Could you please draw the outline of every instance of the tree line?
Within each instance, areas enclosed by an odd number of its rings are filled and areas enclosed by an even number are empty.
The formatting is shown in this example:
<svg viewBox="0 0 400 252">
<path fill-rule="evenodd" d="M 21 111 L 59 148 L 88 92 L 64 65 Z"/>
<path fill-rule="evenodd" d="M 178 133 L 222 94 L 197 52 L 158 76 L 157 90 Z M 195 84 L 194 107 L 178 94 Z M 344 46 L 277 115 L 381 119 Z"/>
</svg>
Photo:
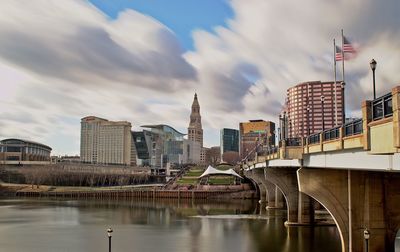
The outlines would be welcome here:
<svg viewBox="0 0 400 252">
<path fill-rule="evenodd" d="M 119 186 L 141 184 L 159 182 L 160 177 L 152 175 L 148 173 L 135 173 L 131 172 L 131 169 L 122 170 L 117 172 L 111 168 L 109 170 L 103 169 L 90 170 L 86 169 L 79 170 L 68 167 L 65 170 L 63 167 L 50 165 L 48 166 L 26 166 L 8 169 L 3 167 L 0 172 L 0 179 L 5 182 L 22 183 L 34 185 L 66 186 L 88 186 L 92 187 L 105 186 Z"/>
</svg>

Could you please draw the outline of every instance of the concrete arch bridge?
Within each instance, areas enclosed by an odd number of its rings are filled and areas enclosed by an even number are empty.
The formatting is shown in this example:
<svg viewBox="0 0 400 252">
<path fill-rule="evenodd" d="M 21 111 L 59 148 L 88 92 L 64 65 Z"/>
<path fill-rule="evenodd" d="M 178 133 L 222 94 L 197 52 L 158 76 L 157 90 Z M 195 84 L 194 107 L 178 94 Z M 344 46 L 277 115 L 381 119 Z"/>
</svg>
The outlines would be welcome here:
<svg viewBox="0 0 400 252">
<path fill-rule="evenodd" d="M 396 234 L 400 227 L 400 86 L 392 88 L 392 92 L 373 101 L 363 101 L 362 106 L 362 119 L 303 138 L 281 140 L 279 148 L 268 148 L 263 151 L 258 152 L 254 161 L 243 164 L 243 172 L 245 176 L 253 180 L 263 192 L 261 196 L 268 201 L 268 207 L 283 207 L 282 194 L 288 210 L 287 225 L 304 225 L 313 224 L 314 200 L 324 206 L 332 216 L 339 230 L 342 244 L 342 251 L 363 252 L 368 247 L 370 251 L 394 251 L 394 246 Z"/>
</svg>

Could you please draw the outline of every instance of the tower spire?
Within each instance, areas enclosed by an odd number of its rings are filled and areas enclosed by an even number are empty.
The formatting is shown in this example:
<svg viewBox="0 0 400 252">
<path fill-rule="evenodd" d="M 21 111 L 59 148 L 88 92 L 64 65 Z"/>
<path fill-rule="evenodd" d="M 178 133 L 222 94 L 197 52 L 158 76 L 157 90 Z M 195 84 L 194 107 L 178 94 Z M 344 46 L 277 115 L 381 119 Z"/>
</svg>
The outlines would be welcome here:
<svg viewBox="0 0 400 252">
<path fill-rule="evenodd" d="M 188 139 L 193 141 L 198 142 L 202 145 L 200 146 L 203 147 L 203 132 L 202 128 L 200 111 L 200 107 L 197 96 L 197 93 L 194 94 L 194 99 L 192 104 L 190 117 L 190 121 L 188 129 Z"/>
</svg>

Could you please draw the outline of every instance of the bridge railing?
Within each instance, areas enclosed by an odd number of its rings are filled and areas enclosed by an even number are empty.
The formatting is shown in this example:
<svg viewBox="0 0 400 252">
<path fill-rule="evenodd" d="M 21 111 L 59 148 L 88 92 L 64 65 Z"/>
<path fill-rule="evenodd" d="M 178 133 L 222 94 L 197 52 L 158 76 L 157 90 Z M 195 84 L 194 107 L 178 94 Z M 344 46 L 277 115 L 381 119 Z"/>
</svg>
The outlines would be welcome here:
<svg viewBox="0 0 400 252">
<path fill-rule="evenodd" d="M 325 141 L 332 140 L 340 138 L 340 128 L 342 127 L 335 127 L 324 131 L 323 134 L 323 140 Z"/>
<path fill-rule="evenodd" d="M 392 89 L 392 92 L 382 96 L 372 101 L 364 101 L 362 104 L 362 112 L 363 118 L 354 120 L 343 125 L 312 134 L 301 138 L 290 138 L 279 141 L 279 147 L 273 150 L 274 153 L 278 153 L 280 155 L 271 155 L 266 159 L 295 159 L 301 158 L 304 154 L 308 155 L 313 153 L 335 151 L 360 148 L 373 154 L 385 154 L 395 152 L 400 152 L 400 85 Z M 299 146 L 303 148 L 286 148 L 289 147 L 296 147 Z M 386 138 L 394 140 L 386 142 Z"/>
<path fill-rule="evenodd" d="M 372 101 L 372 119 L 373 121 L 392 116 L 393 115 L 392 100 L 392 93 L 389 93 Z"/>
<path fill-rule="evenodd" d="M 303 145 L 301 143 L 301 138 L 289 138 L 285 139 L 285 145 L 288 146 L 299 146 Z"/>
<path fill-rule="evenodd" d="M 357 119 L 359 120 L 355 120 L 349 123 L 347 123 L 343 126 L 344 128 L 344 137 L 349 136 L 361 134 L 363 133 L 363 120 L 361 119 Z"/>
<path fill-rule="evenodd" d="M 263 156 L 277 153 L 279 149 L 278 146 L 262 146 L 258 152 L 257 150 L 257 155 L 259 156 Z"/>
<path fill-rule="evenodd" d="M 315 144 L 320 143 L 320 133 L 314 133 L 316 134 L 309 135 L 308 138 L 308 144 Z"/>
<path fill-rule="evenodd" d="M 278 152 L 279 148 L 276 146 L 274 146 L 270 149 L 269 154 L 274 154 Z"/>
</svg>

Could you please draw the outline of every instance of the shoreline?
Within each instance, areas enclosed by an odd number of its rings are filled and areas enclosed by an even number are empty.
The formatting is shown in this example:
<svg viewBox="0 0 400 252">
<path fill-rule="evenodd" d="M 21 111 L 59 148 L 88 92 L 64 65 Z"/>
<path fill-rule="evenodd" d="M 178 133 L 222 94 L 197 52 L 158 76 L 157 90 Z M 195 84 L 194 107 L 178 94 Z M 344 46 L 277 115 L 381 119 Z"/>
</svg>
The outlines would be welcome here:
<svg viewBox="0 0 400 252">
<path fill-rule="evenodd" d="M 227 199 L 256 199 L 256 192 L 252 190 L 212 190 L 212 187 L 208 190 L 183 190 L 179 189 L 175 190 L 163 190 L 161 184 L 152 184 L 128 186 L 98 187 L 59 187 L 43 185 L 13 184 L 1 183 L 0 186 L 2 194 L 9 196 L 22 197 L 34 197 L 77 198 L 81 199 L 88 198 L 144 198 L 148 199 L 165 198 L 174 198 L 178 199 L 182 198 L 191 199 L 218 199 L 222 198 Z"/>
</svg>

